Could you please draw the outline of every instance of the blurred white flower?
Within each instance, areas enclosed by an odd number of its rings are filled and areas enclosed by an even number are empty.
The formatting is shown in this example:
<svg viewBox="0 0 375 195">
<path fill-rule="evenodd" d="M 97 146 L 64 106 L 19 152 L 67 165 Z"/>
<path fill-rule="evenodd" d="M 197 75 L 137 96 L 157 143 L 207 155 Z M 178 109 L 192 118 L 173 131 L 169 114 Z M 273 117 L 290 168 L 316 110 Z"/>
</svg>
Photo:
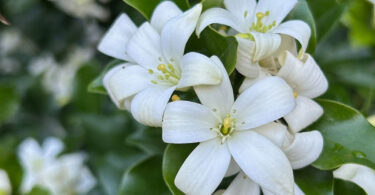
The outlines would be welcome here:
<svg viewBox="0 0 375 195">
<path fill-rule="evenodd" d="M 109 15 L 110 14 L 108 10 L 104 8 L 100 5 L 94 0 L 49 0 L 54 3 L 55 3 L 57 7 L 58 7 L 65 12 L 75 17 L 82 18 L 84 18 L 93 17 L 104 21 L 108 19 Z"/>
<path fill-rule="evenodd" d="M 8 175 L 5 170 L 0 169 L 0 194 L 3 195 L 11 195 L 12 188 L 11 185 Z"/>
<path fill-rule="evenodd" d="M 349 181 L 354 183 L 361 187 L 367 194 L 371 195 L 375 194 L 375 171 L 372 169 L 368 167 L 362 165 L 356 164 L 345 164 L 333 172 L 335 178 L 339 178 L 340 179 Z"/>
<path fill-rule="evenodd" d="M 59 140 L 55 138 L 47 138 L 41 147 L 34 139 L 29 138 L 20 143 L 18 154 L 20 161 L 24 171 L 24 175 L 21 187 L 21 192 L 26 193 L 32 190 L 33 187 L 38 185 L 47 189 L 53 194 L 56 195 L 85 194 L 96 185 L 96 181 L 89 170 L 84 164 L 85 159 L 85 155 L 80 153 L 66 154 L 58 156 L 62 151 L 64 147 L 63 143 Z"/>
<path fill-rule="evenodd" d="M 371 115 L 373 116 L 368 117 L 368 121 L 375 127 L 375 115 Z"/>
</svg>

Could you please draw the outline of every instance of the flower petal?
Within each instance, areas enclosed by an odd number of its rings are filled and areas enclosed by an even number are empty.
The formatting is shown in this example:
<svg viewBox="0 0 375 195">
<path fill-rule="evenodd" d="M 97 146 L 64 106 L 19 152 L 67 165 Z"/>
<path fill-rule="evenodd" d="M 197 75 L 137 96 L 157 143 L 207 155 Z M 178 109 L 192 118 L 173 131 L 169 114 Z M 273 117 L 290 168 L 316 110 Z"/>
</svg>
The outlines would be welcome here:
<svg viewBox="0 0 375 195">
<path fill-rule="evenodd" d="M 167 22 L 163 28 L 161 35 L 161 42 L 162 46 L 161 48 L 165 58 L 172 64 L 175 60 L 178 64 L 184 53 L 185 47 L 188 40 L 194 31 L 200 15 L 202 10 L 202 4 L 198 4 L 182 14 L 171 19 Z"/>
<path fill-rule="evenodd" d="M 215 116 L 210 109 L 203 105 L 191 102 L 185 101 L 177 101 L 168 104 L 166 108 L 163 120 L 162 127 L 163 137 L 163 141 L 167 143 L 192 143 L 205 141 L 213 138 L 218 135 L 210 128 L 215 128 L 219 125 L 220 121 Z"/>
<path fill-rule="evenodd" d="M 234 175 L 240 172 L 241 169 L 240 168 L 234 160 L 232 157 L 227 171 L 225 175 L 225 177 L 233 176 Z"/>
<path fill-rule="evenodd" d="M 236 16 L 238 21 L 239 19 L 242 23 L 247 25 L 247 29 L 251 28 L 250 27 L 251 21 L 255 13 L 254 14 L 256 7 L 256 0 L 235 0 L 237 1 L 229 0 L 224 0 L 224 4 L 227 10 L 235 16 Z"/>
<path fill-rule="evenodd" d="M 245 174 L 241 171 L 231 183 L 228 187 L 223 194 L 224 195 L 259 195 L 260 193 L 260 189 L 259 185 L 255 183 Z"/>
<path fill-rule="evenodd" d="M 182 69 L 182 73 L 180 81 L 177 88 L 182 88 L 191 86 L 202 85 L 216 85 L 221 83 L 222 79 L 222 74 L 220 68 L 216 65 L 214 61 L 207 57 L 201 54 L 195 52 L 191 52 L 183 56 L 181 63 Z"/>
<path fill-rule="evenodd" d="M 146 68 L 155 68 L 161 63 L 160 58 L 162 58 L 160 42 L 160 36 L 156 30 L 147 22 L 143 23 L 137 31 L 129 41 L 127 47 L 127 51 L 129 56 L 137 63 L 142 66 Z"/>
<path fill-rule="evenodd" d="M 302 47 L 303 52 L 305 52 L 307 48 L 311 34 L 311 30 L 308 24 L 300 20 L 289 20 L 289 21 L 282 23 L 276 28 L 274 29 L 273 33 L 277 33 L 281 34 L 288 35 L 298 40 Z"/>
<path fill-rule="evenodd" d="M 266 138 L 253 131 L 246 131 L 244 132 L 240 132 L 234 133 L 232 137 L 227 140 L 229 149 L 234 159 L 246 175 L 250 177 L 254 181 L 271 192 L 279 194 L 292 194 L 294 186 L 293 173 L 291 165 L 281 149 Z"/>
<path fill-rule="evenodd" d="M 237 121 L 236 130 L 245 130 L 258 127 L 260 126 L 276 120 L 284 116 L 294 109 L 295 105 L 294 95 L 292 90 L 289 86 L 284 80 L 279 77 L 268 77 L 256 83 L 252 86 L 243 92 L 237 99 L 234 104 L 232 108 L 233 116 Z"/>
<path fill-rule="evenodd" d="M 339 178 L 345 180 L 350 181 L 356 184 L 365 190 L 366 193 L 370 195 L 375 194 L 375 185 L 374 187 L 375 179 L 375 171 L 365 166 L 357 164 L 344 164 L 338 169 L 333 172 L 335 178 Z"/>
<path fill-rule="evenodd" d="M 322 151 L 323 147 L 323 138 L 320 132 L 315 130 L 316 131 L 304 132 L 295 134 L 295 137 L 293 141 L 289 146 L 284 149 L 284 151 L 290 162 L 294 170 L 295 169 L 299 169 L 307 166 L 314 162 L 316 160 L 317 160 Z"/>
<path fill-rule="evenodd" d="M 260 127 L 253 129 L 251 129 L 255 131 L 261 135 L 262 135 L 270 140 L 276 145 L 280 147 L 282 146 L 286 137 L 287 127 L 279 123 L 274 122 L 270 122 L 272 123 L 269 123 Z"/>
<path fill-rule="evenodd" d="M 134 118 L 139 122 L 143 124 L 148 126 L 159 127 L 162 125 L 162 117 L 164 113 L 166 105 L 170 99 L 171 95 L 175 89 L 175 87 L 162 87 L 156 86 L 154 87 L 148 88 L 142 91 L 136 95 L 132 101 L 131 106 L 131 111 Z"/>
<path fill-rule="evenodd" d="M 179 15 L 182 14 L 182 11 L 178 8 L 176 4 L 171 1 L 163 1 L 165 2 L 161 2 L 155 9 L 152 15 L 150 23 L 160 34 L 161 32 L 163 27 L 167 22 L 169 20 L 174 17 Z"/>
<path fill-rule="evenodd" d="M 150 76 L 147 72 L 143 67 L 136 65 L 126 64 L 122 64 L 113 68 L 107 72 L 103 79 L 103 84 L 106 89 L 112 100 L 117 106 L 120 109 L 125 109 L 126 107 L 124 103 L 124 100 L 134 95 L 144 89 L 151 85 L 150 79 L 151 80 Z"/>
<path fill-rule="evenodd" d="M 137 30 L 137 27 L 132 21 L 126 14 L 121 14 L 115 21 L 114 23 L 104 36 L 98 46 L 98 50 L 103 53 L 109 56 L 127 61 L 132 61 L 132 60 L 127 54 L 127 46 L 128 42 L 133 35 L 134 35 Z"/>
<path fill-rule="evenodd" d="M 282 67 L 277 75 L 285 79 L 292 87 L 298 94 L 306 97 L 313 98 L 317 97 L 323 94 L 327 90 L 328 86 L 328 82 L 324 74 L 313 58 L 309 55 L 305 55 L 303 60 L 305 64 L 292 54 L 287 51 L 279 57 L 279 61 Z"/>
<path fill-rule="evenodd" d="M 302 96 L 298 96 L 296 99 L 296 106 L 294 110 L 286 115 L 284 118 L 287 122 L 289 126 L 289 129 L 296 133 L 300 131 L 308 126 L 317 120 L 321 117 L 324 111 L 322 107 L 317 103 L 315 101 L 308 98 Z"/>
<path fill-rule="evenodd" d="M 261 69 L 258 76 L 254 78 L 252 78 L 246 77 L 242 84 L 241 85 L 239 89 L 239 93 L 243 93 L 243 92 L 254 84 L 263 79 L 267 77 L 269 77 L 272 75 L 266 71 L 265 71 Z"/>
<path fill-rule="evenodd" d="M 294 184 L 294 195 L 305 195 L 305 193 L 301 190 L 297 184 Z M 262 189 L 263 195 L 276 195 L 276 194 L 269 191 L 265 189 Z"/>
<path fill-rule="evenodd" d="M 237 61 L 236 68 L 238 72 L 247 77 L 256 78 L 259 74 L 260 68 L 258 64 L 257 63 L 253 63 L 253 59 L 255 50 L 255 42 L 254 42 L 250 40 L 238 37 L 236 37 L 236 38 L 238 42 L 237 57 Z"/>
<path fill-rule="evenodd" d="M 237 19 L 237 17 L 230 12 L 224 9 L 220 8 L 212 8 L 207 10 L 201 15 L 197 25 L 196 32 L 196 34 L 199 38 L 199 36 L 204 29 L 211 24 L 220 24 L 224 25 L 229 26 L 239 32 L 244 33 L 248 31 L 246 27 L 247 25 L 243 22 L 242 21 Z"/>
<path fill-rule="evenodd" d="M 222 76 L 222 82 L 218 85 L 202 85 L 194 87 L 196 93 L 199 99 L 202 104 L 208 107 L 216 113 L 219 118 L 223 118 L 229 113 L 234 101 L 233 91 L 229 77 L 222 63 L 218 57 L 214 56 L 210 58 L 217 66 L 221 70 Z"/>
<path fill-rule="evenodd" d="M 297 2 L 297 0 L 282 0 L 284 1 L 276 0 L 259 0 L 258 5 L 257 3 L 256 13 L 260 12 L 265 13 L 267 12 L 265 11 L 269 11 L 269 16 L 263 17 L 265 18 L 261 21 L 266 25 L 271 25 L 275 20 L 277 26 L 281 23 L 291 10 L 293 9 Z M 255 21 L 256 21 L 256 17 L 254 16 L 255 17 Z"/>
<path fill-rule="evenodd" d="M 213 139 L 213 140 L 200 143 L 187 158 L 181 167 L 176 176 L 175 181 L 176 186 L 182 191 L 187 194 L 212 194 L 218 186 L 223 178 L 231 160 L 231 156 L 229 152 L 226 144 L 221 144 L 219 139 Z"/>
<path fill-rule="evenodd" d="M 63 150 L 64 149 L 64 145 L 62 141 L 56 138 L 52 137 L 49 137 L 44 140 L 42 148 L 43 148 L 43 151 L 45 158 L 49 159 L 53 159 L 57 157 Z"/>
<path fill-rule="evenodd" d="M 255 53 L 253 57 L 253 63 L 271 56 L 272 55 L 277 51 L 281 44 L 281 36 L 278 34 L 271 33 L 267 33 L 251 32 L 252 35 L 255 41 L 256 46 Z"/>
</svg>

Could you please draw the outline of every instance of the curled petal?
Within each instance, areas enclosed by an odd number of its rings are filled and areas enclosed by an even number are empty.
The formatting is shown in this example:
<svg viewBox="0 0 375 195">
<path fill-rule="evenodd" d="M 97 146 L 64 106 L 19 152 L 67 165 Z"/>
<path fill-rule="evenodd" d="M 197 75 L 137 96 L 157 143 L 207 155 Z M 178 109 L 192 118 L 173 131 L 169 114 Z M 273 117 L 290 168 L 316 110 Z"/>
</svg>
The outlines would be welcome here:
<svg viewBox="0 0 375 195">
<path fill-rule="evenodd" d="M 278 34 L 271 33 L 267 33 L 251 32 L 252 35 L 255 41 L 256 45 L 255 53 L 253 57 L 253 63 L 257 62 L 271 56 L 277 51 L 281 44 L 281 36 Z"/>
<path fill-rule="evenodd" d="M 345 180 L 350 181 L 356 184 L 365 190 L 366 193 L 370 195 L 375 194 L 375 185 L 374 187 L 375 179 L 375 171 L 365 166 L 357 164 L 344 164 L 338 169 L 333 172 L 335 178 L 339 178 Z"/>
<path fill-rule="evenodd" d="M 308 24 L 300 20 L 290 20 L 279 25 L 273 32 L 290 36 L 298 40 L 302 47 L 302 51 L 305 52 L 307 48 L 311 34 L 311 30 Z"/>
<path fill-rule="evenodd" d="M 250 40 L 238 37 L 236 37 L 236 38 L 238 42 L 237 57 L 237 61 L 236 68 L 238 72 L 247 77 L 254 78 L 258 76 L 260 71 L 260 68 L 258 63 L 253 63 L 253 59 L 255 50 L 255 42 L 254 42 Z"/>
<path fill-rule="evenodd" d="M 253 129 L 255 131 L 271 140 L 274 144 L 280 147 L 282 146 L 286 137 L 287 127 L 279 123 L 273 122 L 270 123 L 257 128 Z"/>
<path fill-rule="evenodd" d="M 171 1 L 163 1 L 165 2 L 161 2 L 155 9 L 152 15 L 150 22 L 153 27 L 160 33 L 161 33 L 163 27 L 170 19 L 183 13 L 177 6 L 176 4 Z"/>
</svg>

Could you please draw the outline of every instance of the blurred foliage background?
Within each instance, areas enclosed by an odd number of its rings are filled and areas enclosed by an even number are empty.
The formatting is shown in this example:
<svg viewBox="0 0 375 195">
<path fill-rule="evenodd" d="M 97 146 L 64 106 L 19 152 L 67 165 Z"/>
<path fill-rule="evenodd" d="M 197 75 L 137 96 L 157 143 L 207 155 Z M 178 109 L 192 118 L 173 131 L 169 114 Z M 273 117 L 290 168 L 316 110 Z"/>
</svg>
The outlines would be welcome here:
<svg viewBox="0 0 375 195">
<path fill-rule="evenodd" d="M 141 14 L 121 0 L 103 1 L 96 2 L 103 14 L 99 16 L 94 14 L 84 13 L 84 8 L 78 8 L 77 13 L 67 11 L 55 0 L 0 0 L 0 13 L 9 21 L 10 25 L 0 24 L 0 168 L 8 171 L 13 187 L 13 192 L 17 193 L 23 174 L 17 158 L 17 146 L 26 137 L 33 137 L 40 141 L 49 136 L 54 136 L 63 139 L 66 145 L 65 152 L 83 151 L 89 155 L 87 164 L 99 182 L 90 194 L 105 194 L 130 193 L 131 189 L 122 189 L 119 185 L 126 185 L 129 177 L 135 179 L 140 171 L 134 163 L 141 162 L 150 172 L 154 172 L 161 178 L 152 178 L 151 182 L 157 192 L 167 192 L 166 185 L 157 183 L 162 181 L 160 170 L 162 154 L 166 145 L 161 142 L 161 131 L 140 125 L 133 120 L 127 112 L 119 111 L 107 96 L 87 92 L 87 87 L 92 80 L 96 78 L 111 59 L 95 50 L 102 35 L 120 13 L 125 12 L 139 25 L 145 20 Z M 321 66 L 329 80 L 330 88 L 323 98 L 340 101 L 359 110 L 366 116 L 375 115 L 375 26 L 373 8 L 369 1 L 361 0 L 351 1 L 317 0 L 310 0 L 309 5 L 316 24 L 316 48 L 310 45 L 310 51 Z M 122 179 L 125 173 L 128 179 Z M 306 4 L 305 0 L 299 1 Z"/>
</svg>

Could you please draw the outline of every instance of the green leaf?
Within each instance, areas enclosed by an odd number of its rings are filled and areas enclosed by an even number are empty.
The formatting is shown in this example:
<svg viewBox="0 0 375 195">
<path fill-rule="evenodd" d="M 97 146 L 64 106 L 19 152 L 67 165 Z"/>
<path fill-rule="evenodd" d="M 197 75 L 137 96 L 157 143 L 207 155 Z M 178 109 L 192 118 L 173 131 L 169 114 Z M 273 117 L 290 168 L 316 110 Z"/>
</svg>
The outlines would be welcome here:
<svg viewBox="0 0 375 195">
<path fill-rule="evenodd" d="M 119 194 L 121 195 L 136 194 L 156 194 L 161 195 L 166 194 L 170 194 L 167 187 L 164 182 L 162 178 L 162 173 L 161 169 L 162 163 L 162 158 L 159 156 L 154 156 L 146 159 L 137 164 L 129 169 L 124 175 Z"/>
<path fill-rule="evenodd" d="M 325 171 L 319 170 L 310 166 L 305 168 L 298 170 L 294 172 L 295 180 L 295 181 L 302 191 L 307 195 L 333 195 L 333 175 L 331 171 Z"/>
<path fill-rule="evenodd" d="M 17 93 L 14 87 L 2 85 L 0 85 L 0 124 L 10 119 L 17 111 L 19 107 L 19 98 Z"/>
<path fill-rule="evenodd" d="M 223 0 L 202 0 L 201 2 L 203 7 L 203 11 L 204 11 L 210 8 L 215 7 L 221 7 L 223 4 Z"/>
<path fill-rule="evenodd" d="M 346 181 L 339 179 L 335 179 L 334 182 L 334 194 L 337 195 L 365 195 L 367 194 L 362 188 L 358 186 L 354 183 L 347 181 Z"/>
<path fill-rule="evenodd" d="M 52 193 L 48 192 L 50 191 L 40 186 L 35 186 L 37 187 L 33 187 L 31 191 L 28 193 L 26 194 L 29 195 L 49 195 Z"/>
<path fill-rule="evenodd" d="M 290 13 L 288 19 L 294 19 L 301 20 L 305 22 L 310 26 L 311 30 L 311 37 L 309 41 L 309 45 L 307 51 L 308 52 L 313 54 L 317 43 L 317 39 L 316 26 L 314 19 L 308 4 L 306 1 L 307 0 L 299 0 L 296 6 Z"/>
<path fill-rule="evenodd" d="M 354 109 L 341 103 L 329 100 L 317 100 L 324 109 L 324 115 L 315 123 L 309 129 L 315 129 L 320 131 L 324 138 L 324 146 L 323 151 L 319 159 L 312 164 L 319 169 L 327 170 L 336 168 L 345 163 L 356 163 L 375 168 L 375 128 L 365 119 L 361 113 Z"/>
<path fill-rule="evenodd" d="M 93 93 L 102 94 L 106 95 L 107 93 L 107 92 L 104 87 L 103 83 L 103 79 L 106 73 L 112 68 L 124 62 L 120 60 L 114 60 L 108 64 L 98 77 L 93 80 L 89 85 L 88 88 L 88 92 Z"/>
<path fill-rule="evenodd" d="M 174 195 L 183 195 L 184 193 L 179 190 L 175 185 L 174 182 L 176 176 L 179 169 L 182 165 L 185 160 L 197 145 L 198 144 L 187 144 L 181 145 L 169 144 L 166 149 L 164 153 L 163 160 L 162 168 L 163 172 L 163 178 L 169 189 Z"/>
<path fill-rule="evenodd" d="M 130 135 L 126 140 L 127 144 L 133 145 L 141 149 L 147 153 L 150 154 L 158 154 L 162 155 L 163 151 L 166 146 L 166 144 L 162 141 L 161 128 L 154 128 L 148 127 L 138 124 L 138 126 L 133 134 Z"/>
</svg>

